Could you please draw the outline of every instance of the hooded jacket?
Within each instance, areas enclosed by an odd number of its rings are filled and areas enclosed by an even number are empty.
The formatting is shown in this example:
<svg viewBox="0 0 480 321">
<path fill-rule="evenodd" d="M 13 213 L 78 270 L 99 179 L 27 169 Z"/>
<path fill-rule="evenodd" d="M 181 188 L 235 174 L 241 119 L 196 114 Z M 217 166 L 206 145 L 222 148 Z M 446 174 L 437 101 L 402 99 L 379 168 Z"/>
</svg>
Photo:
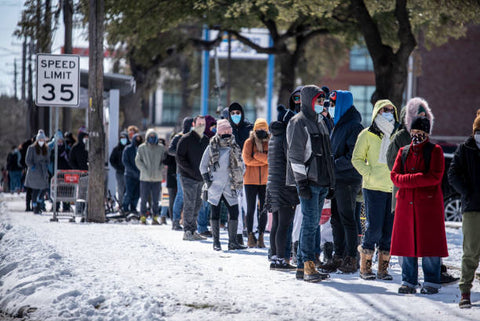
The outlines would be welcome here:
<svg viewBox="0 0 480 321">
<path fill-rule="evenodd" d="M 233 102 L 229 107 L 228 119 L 232 128 L 232 133 L 234 136 L 237 143 L 243 151 L 245 141 L 249 138 L 250 132 L 253 128 L 253 126 L 250 122 L 245 119 L 245 113 L 243 107 L 238 102 Z M 231 118 L 230 111 L 235 109 L 241 111 L 241 119 L 238 125 L 233 122 Z"/>
<path fill-rule="evenodd" d="M 362 119 L 360 114 L 353 105 L 353 97 L 350 91 L 337 91 L 337 99 L 335 109 L 335 116 L 334 118 L 335 126 L 331 135 L 331 143 L 334 160 L 335 173 L 336 181 L 346 184 L 355 184 L 360 185 L 362 178 L 351 162 L 353 152 L 358 135 L 363 129 L 361 123 Z"/>
<path fill-rule="evenodd" d="M 298 113 L 300 110 L 297 110 L 297 108 L 294 99 L 293 100 L 294 95 L 299 94 L 301 94 L 300 93 L 304 86 L 299 86 L 295 88 L 295 89 L 291 94 L 289 98 L 288 106 L 290 110 L 291 110 Z M 301 109 L 301 107 L 299 108 Z"/>
<path fill-rule="evenodd" d="M 127 144 L 125 145 L 121 144 L 120 139 L 116 147 L 113 149 L 109 159 L 110 163 L 114 169 L 115 169 L 117 174 L 119 174 L 123 175 L 125 171 L 125 168 L 122 162 L 122 155 L 123 151 L 130 143 L 129 138 L 128 140 L 128 135 L 126 132 L 122 132 L 120 136 L 126 138 L 127 140 Z"/>
<path fill-rule="evenodd" d="M 136 137 L 140 135 L 139 133 L 133 135 L 132 139 L 132 143 L 127 146 L 124 150 L 122 154 L 122 162 L 125 168 L 125 175 L 138 180 L 140 176 L 140 172 L 135 163 L 135 159 L 138 147 L 135 145 Z"/>
<path fill-rule="evenodd" d="M 135 159 L 135 163 L 140 172 L 140 181 L 149 182 L 161 182 L 163 179 L 163 169 L 164 165 L 163 162 L 165 158 L 165 147 L 161 144 L 151 144 L 147 142 L 147 138 L 152 134 L 156 137 L 158 142 L 158 136 L 154 129 L 148 129 L 145 136 L 145 142 L 138 147 L 137 152 Z"/>
<path fill-rule="evenodd" d="M 335 183 L 334 169 L 329 136 L 328 131 L 324 123 L 315 112 L 313 108 L 315 101 L 321 92 L 321 88 L 311 85 L 303 87 L 301 91 L 301 111 L 292 118 L 287 126 L 288 162 L 286 183 L 291 186 L 296 185 L 300 182 L 307 180 L 311 183 L 321 186 L 328 187 L 333 187 Z"/>
<path fill-rule="evenodd" d="M 382 138 L 383 134 L 373 122 L 382 108 L 388 105 L 394 106 L 395 112 L 395 118 L 398 123 L 398 114 L 394 105 L 388 100 L 380 100 L 375 104 L 372 116 L 372 125 L 362 130 L 358 136 L 352 156 L 352 163 L 356 170 L 359 172 L 363 179 L 362 187 L 366 189 L 391 193 L 393 186 L 390 176 L 390 171 L 387 165 L 378 162 Z"/>
<path fill-rule="evenodd" d="M 25 179 L 24 185 L 32 189 L 47 189 L 49 186 L 49 179 L 48 166 L 50 158 L 50 152 L 45 144 L 44 147 L 42 147 L 46 149 L 46 155 L 43 154 L 40 147 L 35 143 L 28 147 L 25 161 L 28 168 Z M 37 153 L 37 145 L 40 150 L 40 153 Z"/>
<path fill-rule="evenodd" d="M 255 142 L 256 137 L 255 130 L 263 130 L 268 131 L 268 123 L 263 119 L 258 119 L 255 123 L 254 129 L 245 143 L 242 152 L 242 157 L 244 161 L 246 169 L 244 175 L 244 185 L 266 185 L 268 176 L 268 139 L 263 140 L 262 145 L 263 152 L 259 151 Z"/>
<path fill-rule="evenodd" d="M 78 135 L 78 140 L 73 146 L 69 154 L 69 164 L 72 169 L 84 170 L 88 170 L 88 152 L 83 142 L 83 138 L 88 135 L 81 131 Z"/>
<path fill-rule="evenodd" d="M 206 127 L 204 133 L 209 139 L 213 137 L 216 134 L 210 130 L 210 127 L 217 124 L 215 118 L 209 115 L 206 115 L 205 118 L 206 123 Z"/>
<path fill-rule="evenodd" d="M 460 193 L 462 198 L 461 203 L 463 212 L 480 212 L 480 150 L 476 144 L 474 137 L 469 137 L 466 141 L 459 146 L 456 151 L 448 171 L 448 179 L 451 185 Z"/>
</svg>

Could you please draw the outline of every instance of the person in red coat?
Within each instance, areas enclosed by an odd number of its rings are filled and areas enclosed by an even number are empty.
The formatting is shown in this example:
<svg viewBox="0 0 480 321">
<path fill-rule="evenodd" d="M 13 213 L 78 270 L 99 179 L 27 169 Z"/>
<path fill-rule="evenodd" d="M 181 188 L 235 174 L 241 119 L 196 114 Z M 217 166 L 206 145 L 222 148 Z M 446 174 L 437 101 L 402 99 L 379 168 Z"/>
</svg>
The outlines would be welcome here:
<svg viewBox="0 0 480 321">
<path fill-rule="evenodd" d="M 448 256 L 445 230 L 443 198 L 441 184 L 444 171 L 444 158 L 441 146 L 430 143 L 428 138 L 431 131 L 430 120 L 424 117 L 417 117 L 412 120 L 410 133 L 412 140 L 411 144 L 401 148 L 398 153 L 391 174 L 392 181 L 399 189 L 396 195 L 397 199 L 391 245 L 391 255 L 403 256 L 402 269 L 402 285 L 399 289 L 399 293 L 416 293 L 416 287 L 418 283 L 418 258 L 422 257 L 422 266 L 424 274 L 424 284 L 421 290 L 421 294 L 433 294 L 439 292 L 441 276 L 441 257 Z M 402 155 L 405 148 L 409 148 L 406 160 Z M 424 160 L 430 156 L 430 162 Z"/>
</svg>

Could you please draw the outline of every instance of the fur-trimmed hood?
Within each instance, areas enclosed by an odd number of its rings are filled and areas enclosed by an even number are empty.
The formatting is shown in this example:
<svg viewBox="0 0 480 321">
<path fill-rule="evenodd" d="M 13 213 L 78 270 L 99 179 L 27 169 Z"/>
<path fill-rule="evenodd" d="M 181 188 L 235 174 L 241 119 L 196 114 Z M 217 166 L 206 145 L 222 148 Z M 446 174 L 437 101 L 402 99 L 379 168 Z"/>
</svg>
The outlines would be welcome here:
<svg viewBox="0 0 480 321">
<path fill-rule="evenodd" d="M 405 107 L 406 111 L 405 118 L 405 126 L 408 132 L 410 132 L 412 124 L 414 119 L 419 114 L 419 109 L 423 109 L 425 112 L 425 116 L 430 122 L 430 130 L 429 134 L 433 133 L 432 132 L 434 121 L 434 117 L 432 112 L 427 102 L 422 98 L 418 97 L 414 97 L 408 101 Z"/>
</svg>

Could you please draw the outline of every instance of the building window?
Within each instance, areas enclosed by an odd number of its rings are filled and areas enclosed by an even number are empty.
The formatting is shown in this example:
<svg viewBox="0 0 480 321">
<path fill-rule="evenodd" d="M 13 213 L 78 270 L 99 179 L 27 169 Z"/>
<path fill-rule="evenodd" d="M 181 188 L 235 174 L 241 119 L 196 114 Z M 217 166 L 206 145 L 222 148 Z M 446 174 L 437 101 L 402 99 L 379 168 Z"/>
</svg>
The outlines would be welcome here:
<svg viewBox="0 0 480 321">
<path fill-rule="evenodd" d="M 370 126 L 373 107 L 370 101 L 371 97 L 375 90 L 375 86 L 350 86 L 349 89 L 352 93 L 354 102 L 354 105 L 362 116 L 362 126 L 366 127 Z"/>
<path fill-rule="evenodd" d="M 355 45 L 350 51 L 350 70 L 355 71 L 373 71 L 373 62 L 366 47 L 365 46 L 361 46 Z"/>
</svg>

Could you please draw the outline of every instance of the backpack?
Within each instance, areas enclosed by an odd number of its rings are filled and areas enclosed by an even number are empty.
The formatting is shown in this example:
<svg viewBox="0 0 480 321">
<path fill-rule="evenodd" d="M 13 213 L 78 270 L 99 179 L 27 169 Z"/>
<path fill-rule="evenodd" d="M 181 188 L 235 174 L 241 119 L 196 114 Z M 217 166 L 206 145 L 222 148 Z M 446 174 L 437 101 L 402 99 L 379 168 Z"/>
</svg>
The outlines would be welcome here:
<svg viewBox="0 0 480 321">
<path fill-rule="evenodd" d="M 431 143 L 432 142 L 427 142 L 424 147 L 423 150 L 423 156 L 425 163 L 425 173 L 428 173 L 430 166 L 431 155 L 435 144 Z M 403 148 L 401 157 L 402 165 L 403 172 L 406 173 L 406 160 L 409 152 L 410 146 L 411 145 L 407 145 Z"/>
</svg>

